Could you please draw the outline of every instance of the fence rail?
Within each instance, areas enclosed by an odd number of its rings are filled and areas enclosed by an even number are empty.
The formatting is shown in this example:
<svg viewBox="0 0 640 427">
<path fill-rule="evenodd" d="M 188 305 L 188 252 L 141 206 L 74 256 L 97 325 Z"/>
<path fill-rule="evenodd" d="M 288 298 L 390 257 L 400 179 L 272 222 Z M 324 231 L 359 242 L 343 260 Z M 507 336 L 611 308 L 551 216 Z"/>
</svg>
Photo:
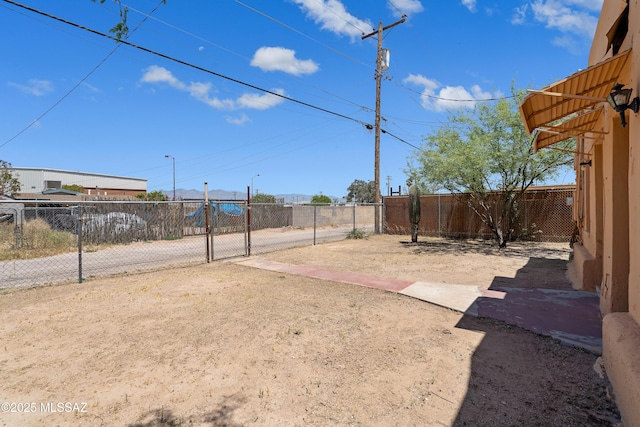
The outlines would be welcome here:
<svg viewBox="0 0 640 427">
<path fill-rule="evenodd" d="M 6 288 L 76 280 L 80 282 L 89 277 L 136 271 L 151 270 L 266 252 L 291 247 L 343 239 L 356 228 L 369 232 L 373 230 L 374 212 L 373 205 L 312 205 L 248 204 L 244 201 L 224 201 L 136 202 L 97 201 L 91 202 L 18 201 L 1 200 L 0 205 L 0 288 Z"/>
</svg>

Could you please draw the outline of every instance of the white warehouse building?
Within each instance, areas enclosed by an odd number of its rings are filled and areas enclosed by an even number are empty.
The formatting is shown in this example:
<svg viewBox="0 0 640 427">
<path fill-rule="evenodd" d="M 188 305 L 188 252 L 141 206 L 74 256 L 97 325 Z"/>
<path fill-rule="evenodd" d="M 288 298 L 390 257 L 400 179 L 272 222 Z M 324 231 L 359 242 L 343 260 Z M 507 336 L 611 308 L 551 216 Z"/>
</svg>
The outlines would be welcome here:
<svg viewBox="0 0 640 427">
<path fill-rule="evenodd" d="M 26 194 L 35 194 L 59 190 L 65 185 L 77 185 L 83 187 L 85 194 L 99 196 L 134 196 L 147 193 L 147 179 L 72 171 L 38 168 L 29 168 L 13 167 L 9 169 L 14 177 L 19 180 L 21 187 L 19 193 Z"/>
</svg>

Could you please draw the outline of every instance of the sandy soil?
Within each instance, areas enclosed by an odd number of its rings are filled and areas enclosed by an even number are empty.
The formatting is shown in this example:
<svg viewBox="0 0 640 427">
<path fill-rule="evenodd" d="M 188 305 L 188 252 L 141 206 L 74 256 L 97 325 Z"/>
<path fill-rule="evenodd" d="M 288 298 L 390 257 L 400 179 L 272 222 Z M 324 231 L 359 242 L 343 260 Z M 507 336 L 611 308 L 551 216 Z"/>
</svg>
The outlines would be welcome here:
<svg viewBox="0 0 640 427">
<path fill-rule="evenodd" d="M 2 426 L 302 426 L 306 425 L 373 426 L 602 426 L 618 424 L 617 414 L 595 355 L 490 319 L 478 319 L 394 293 L 331 282 L 256 270 L 226 262 L 83 282 L 0 293 L 0 397 Z M 515 244 L 500 252 L 485 242 L 455 242 L 425 238 L 417 245 L 408 244 L 406 236 L 375 236 L 365 240 L 353 240 L 264 254 L 264 258 L 399 278 L 485 286 L 569 288 L 565 269 L 570 250 L 567 244 Z"/>
</svg>

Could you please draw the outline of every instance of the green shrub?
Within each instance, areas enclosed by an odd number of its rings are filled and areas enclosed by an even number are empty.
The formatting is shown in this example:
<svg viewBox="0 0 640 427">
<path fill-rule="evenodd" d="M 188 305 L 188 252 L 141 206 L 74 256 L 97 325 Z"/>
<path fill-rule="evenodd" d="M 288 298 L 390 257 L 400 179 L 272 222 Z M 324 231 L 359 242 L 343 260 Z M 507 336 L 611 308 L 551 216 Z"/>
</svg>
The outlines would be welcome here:
<svg viewBox="0 0 640 427">
<path fill-rule="evenodd" d="M 347 233 L 347 238 L 350 239 L 366 239 L 368 238 L 368 234 L 363 230 L 362 229 L 354 228 L 354 229 Z"/>
</svg>

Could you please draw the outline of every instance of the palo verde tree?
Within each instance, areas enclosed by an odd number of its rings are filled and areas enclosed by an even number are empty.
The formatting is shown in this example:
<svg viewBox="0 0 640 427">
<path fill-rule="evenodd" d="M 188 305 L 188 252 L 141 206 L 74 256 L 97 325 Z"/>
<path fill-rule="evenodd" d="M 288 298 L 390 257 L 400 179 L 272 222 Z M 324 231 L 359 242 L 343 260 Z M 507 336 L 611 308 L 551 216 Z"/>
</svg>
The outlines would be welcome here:
<svg viewBox="0 0 640 427">
<path fill-rule="evenodd" d="M 15 193 L 19 192 L 21 185 L 17 177 L 15 177 L 11 169 L 12 165 L 4 160 L 0 160 L 0 195 L 11 196 Z"/>
<path fill-rule="evenodd" d="M 526 92 L 512 88 L 513 97 L 496 101 L 479 103 L 471 110 L 454 113 L 450 111 L 448 122 L 432 134 L 426 136 L 421 148 L 409 157 L 407 174 L 425 185 L 438 187 L 461 197 L 490 230 L 501 248 L 516 236 L 520 213 L 520 201 L 525 191 L 533 184 L 546 181 L 556 175 L 562 167 L 571 165 L 573 157 L 566 151 L 547 149 L 534 154 L 531 138 L 525 130 L 518 108 Z M 566 141 L 557 148 L 573 150 L 574 141 Z"/>
</svg>

